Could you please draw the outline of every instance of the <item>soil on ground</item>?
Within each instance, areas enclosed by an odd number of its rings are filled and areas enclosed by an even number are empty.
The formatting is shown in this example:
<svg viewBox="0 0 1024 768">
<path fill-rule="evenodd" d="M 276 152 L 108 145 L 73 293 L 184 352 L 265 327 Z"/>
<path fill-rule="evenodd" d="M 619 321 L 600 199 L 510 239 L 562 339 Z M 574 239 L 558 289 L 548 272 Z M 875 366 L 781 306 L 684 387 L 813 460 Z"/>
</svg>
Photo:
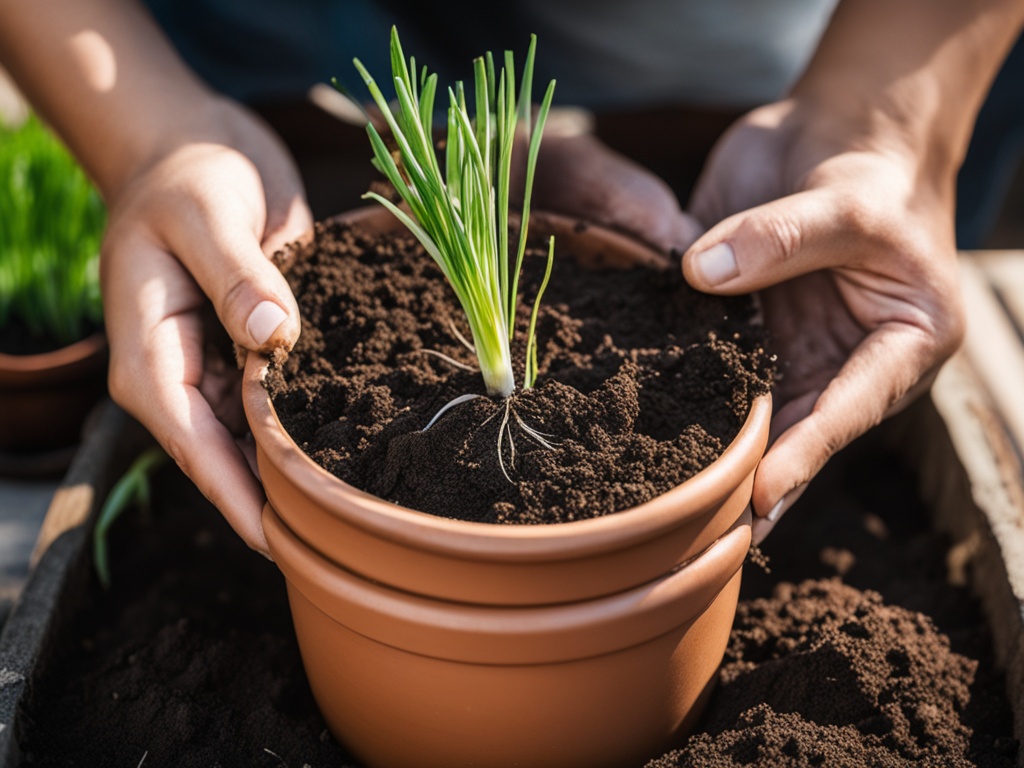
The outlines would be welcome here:
<svg viewBox="0 0 1024 768">
<path fill-rule="evenodd" d="M 538 384 L 507 399 L 479 397 L 449 409 L 425 432 L 433 416 L 455 397 L 486 394 L 481 374 L 457 366 L 476 366 L 475 356 L 458 339 L 471 337 L 464 313 L 440 271 L 410 235 L 373 236 L 338 224 L 318 225 L 314 241 L 293 253 L 288 275 L 303 317 L 302 335 L 293 352 L 268 375 L 268 387 L 282 424 L 300 447 L 324 468 L 356 487 L 403 506 L 441 516 L 495 523 L 553 523 L 600 516 L 641 504 L 688 479 L 716 459 L 741 428 L 754 398 L 768 390 L 773 362 L 764 349 L 764 331 L 751 322 L 756 310 L 751 297 L 713 297 L 690 290 L 678 269 L 589 269 L 578 266 L 571 252 L 559 248 L 537 322 Z M 512 361 L 523 362 L 531 307 L 546 265 L 547 249 L 531 249 L 525 267 Z M 522 366 L 516 365 L 517 383 L 522 381 Z"/>
<path fill-rule="evenodd" d="M 946 564 L 949 542 L 930 531 L 927 515 L 915 493 L 913 476 L 868 437 L 835 459 L 764 544 L 772 573 L 747 564 L 739 609 L 719 682 L 700 727 L 678 750 L 656 759 L 648 768 L 759 766 L 767 768 L 914 766 L 1012 768 L 1017 751 L 1002 675 L 992 667 L 991 636 L 967 588 L 950 584 Z M 93 582 L 74 605 L 63 605 L 67 619 L 51 644 L 50 659 L 31 682 L 16 734 L 26 766 L 158 768 L 333 768 L 357 764 L 329 735 L 310 695 L 290 622 L 283 579 L 273 565 L 247 550 L 218 515 L 176 470 L 167 467 L 156 479 L 152 515 L 129 515 L 114 527 L 111 541 L 113 588 L 105 593 Z"/>
</svg>

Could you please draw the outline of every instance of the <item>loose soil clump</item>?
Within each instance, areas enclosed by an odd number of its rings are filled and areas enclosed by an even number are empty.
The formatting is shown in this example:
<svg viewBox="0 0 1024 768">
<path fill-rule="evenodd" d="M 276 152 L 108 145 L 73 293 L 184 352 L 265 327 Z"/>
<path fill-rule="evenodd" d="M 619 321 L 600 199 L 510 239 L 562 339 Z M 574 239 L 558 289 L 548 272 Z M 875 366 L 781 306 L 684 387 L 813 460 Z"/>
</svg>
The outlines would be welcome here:
<svg viewBox="0 0 1024 768">
<path fill-rule="evenodd" d="M 422 431 L 444 404 L 466 393 L 484 394 L 480 375 L 451 364 L 440 355 L 472 367 L 476 359 L 457 337 L 470 335 L 454 294 L 435 265 L 410 235 L 373 236 L 344 225 L 318 225 L 313 243 L 297 248 L 288 275 L 303 317 L 302 336 L 292 353 L 268 374 L 268 388 L 281 421 L 296 443 L 325 469 L 354 486 L 402 506 L 442 516 L 492 523 L 555 523 L 605 515 L 643 503 L 688 479 L 716 459 L 741 428 L 754 398 L 768 390 L 772 367 L 761 328 L 751 323 L 756 309 L 750 297 L 713 297 L 690 290 L 677 269 L 582 269 L 564 248 L 559 251 L 538 320 L 538 386 L 514 394 L 507 403 L 482 396 L 448 410 L 429 430 Z M 545 266 L 546 249 L 533 249 L 526 262 L 521 294 L 532 301 Z M 520 306 L 513 360 L 522 360 L 530 307 Z M 528 432 L 542 433 L 546 446 Z"/>
<path fill-rule="evenodd" d="M 869 435 L 833 461 L 763 545 L 771 561 L 771 575 L 750 566 L 718 684 L 701 729 L 682 748 L 648 764 L 647 768 L 730 768 L 737 766 L 887 768 L 910 766 L 1012 768 L 1018 749 L 1004 695 L 1005 679 L 993 666 L 989 632 L 967 589 L 951 585 L 946 561 L 947 541 L 927 529 L 928 518 L 907 475 L 892 457 L 874 449 Z"/>
</svg>

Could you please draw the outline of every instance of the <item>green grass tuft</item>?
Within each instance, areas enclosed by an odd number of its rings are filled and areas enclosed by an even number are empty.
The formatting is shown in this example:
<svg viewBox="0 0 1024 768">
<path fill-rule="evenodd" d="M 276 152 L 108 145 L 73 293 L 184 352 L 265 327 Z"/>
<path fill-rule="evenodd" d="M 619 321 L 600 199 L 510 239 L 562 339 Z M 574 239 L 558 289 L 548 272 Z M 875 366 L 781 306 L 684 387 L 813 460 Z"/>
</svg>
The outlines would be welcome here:
<svg viewBox="0 0 1024 768">
<path fill-rule="evenodd" d="M 22 126 L 13 130 L 0 126 L 0 328 L 12 322 L 24 326 L 35 341 L 68 344 L 79 339 L 103 320 L 98 274 L 99 252 L 107 211 L 97 192 L 61 143 L 33 116 Z"/>
</svg>

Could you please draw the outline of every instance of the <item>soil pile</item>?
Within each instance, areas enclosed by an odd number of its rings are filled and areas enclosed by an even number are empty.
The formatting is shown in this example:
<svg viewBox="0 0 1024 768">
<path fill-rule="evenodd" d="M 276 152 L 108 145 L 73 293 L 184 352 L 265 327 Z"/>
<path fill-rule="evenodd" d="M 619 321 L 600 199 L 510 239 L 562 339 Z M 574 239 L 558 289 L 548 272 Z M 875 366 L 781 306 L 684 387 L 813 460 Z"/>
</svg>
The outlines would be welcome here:
<svg viewBox="0 0 1024 768">
<path fill-rule="evenodd" d="M 682 748 L 650 763 L 647 768 L 731 768 L 735 766 L 882 768 L 910 766 L 1012 768 L 1018 749 L 1003 692 L 1006 680 L 993 666 L 990 633 L 967 588 L 950 584 L 946 561 L 948 541 L 929 530 L 927 513 L 916 496 L 911 476 L 868 435 L 833 461 L 765 542 L 772 573 L 747 566 L 742 598 L 719 679 L 700 732 L 691 736 Z"/>
<path fill-rule="evenodd" d="M 294 440 L 321 466 L 352 485 L 401 505 L 438 515 L 494 523 L 549 523 L 601 516 L 645 502 L 691 477 L 718 457 L 742 426 L 754 397 L 767 391 L 771 373 L 761 330 L 750 323 L 755 308 L 749 297 L 719 298 L 696 293 L 686 285 L 679 271 L 583 269 L 560 250 L 537 324 L 539 379 L 536 388 L 515 393 L 507 404 L 483 396 L 448 410 L 428 431 L 421 431 L 444 405 L 460 395 L 484 393 L 481 375 L 450 364 L 475 365 L 475 358 L 457 338 L 470 336 L 462 311 L 439 270 L 410 235 L 382 238 L 337 225 L 320 225 L 313 243 L 297 250 L 288 275 L 303 316 L 302 337 L 290 356 L 268 376 L 268 386 L 280 419 Z M 530 253 L 522 286 L 523 305 L 532 304 L 546 261 L 546 249 Z M 513 360 L 522 361 L 530 307 L 520 306 Z"/>
<path fill-rule="evenodd" d="M 777 766 L 852 765 L 898 766 L 919 764 L 968 767 L 971 731 L 962 721 L 978 663 L 954 653 L 928 617 L 886 604 L 878 593 L 858 591 L 835 580 L 778 585 L 772 597 L 741 603 L 720 678 L 721 688 L 703 734 L 692 737 L 685 749 L 651 763 L 649 768 L 767 765 Z"/>
</svg>

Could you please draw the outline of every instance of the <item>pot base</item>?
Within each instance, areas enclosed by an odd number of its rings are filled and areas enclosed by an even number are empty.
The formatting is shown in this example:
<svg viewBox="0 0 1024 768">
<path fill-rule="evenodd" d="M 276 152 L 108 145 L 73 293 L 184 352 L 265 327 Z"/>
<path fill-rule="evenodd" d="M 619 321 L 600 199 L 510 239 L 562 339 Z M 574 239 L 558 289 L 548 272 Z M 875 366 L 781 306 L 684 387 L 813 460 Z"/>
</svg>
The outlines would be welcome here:
<svg viewBox="0 0 1024 768">
<path fill-rule="evenodd" d="M 340 625 L 329 636 L 298 635 L 303 659 L 328 654 L 339 661 L 326 669 L 321 665 L 308 673 L 313 694 L 333 736 L 370 768 L 450 768 L 498 764 L 554 768 L 576 765 L 591 768 L 620 768 L 625 765 L 639 765 L 677 745 L 696 724 L 710 697 L 735 610 L 741 575 L 738 571 L 703 615 L 692 623 L 637 647 L 606 656 L 547 666 L 513 666 L 471 665 L 419 656 L 372 641 Z M 289 599 L 296 626 L 325 616 L 296 589 L 289 587 Z M 342 661 L 359 657 L 358 665 Z"/>
<path fill-rule="evenodd" d="M 502 764 L 547 767 L 582 765 L 595 768 L 637 764 L 668 749 L 695 724 L 707 700 L 727 642 L 739 592 L 742 560 L 749 545 L 749 517 L 689 565 L 628 593 L 563 606 L 523 607 L 477 606 L 432 600 L 383 587 L 327 562 L 293 535 L 268 506 L 263 519 L 272 553 L 286 575 L 292 616 L 312 692 L 333 734 L 369 766 L 424 768 Z"/>
</svg>

